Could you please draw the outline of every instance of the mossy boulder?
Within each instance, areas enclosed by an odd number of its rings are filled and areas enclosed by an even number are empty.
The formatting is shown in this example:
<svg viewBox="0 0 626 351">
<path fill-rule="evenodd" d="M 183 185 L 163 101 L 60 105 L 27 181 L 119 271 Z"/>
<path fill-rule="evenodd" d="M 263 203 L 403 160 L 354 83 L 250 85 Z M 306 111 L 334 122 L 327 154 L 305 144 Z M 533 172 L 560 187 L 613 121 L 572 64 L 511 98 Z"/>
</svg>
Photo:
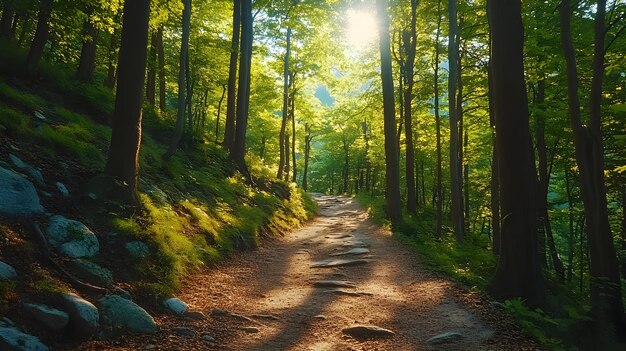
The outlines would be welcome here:
<svg viewBox="0 0 626 351">
<path fill-rule="evenodd" d="M 56 249 L 65 256 L 74 258 L 87 257 L 94 257 L 99 251 L 99 241 L 93 232 L 86 226 L 82 223 L 74 220 L 71 220 L 59 215 L 51 216 L 46 232 L 46 238 L 50 246 Z"/>
<path fill-rule="evenodd" d="M 104 325 L 111 330 L 126 330 L 131 332 L 149 334 L 153 334 L 157 332 L 158 328 L 154 319 L 148 312 L 133 302 L 117 295 L 110 295 L 103 298 L 99 301 L 99 310 L 101 315 L 101 319 Z"/>
</svg>

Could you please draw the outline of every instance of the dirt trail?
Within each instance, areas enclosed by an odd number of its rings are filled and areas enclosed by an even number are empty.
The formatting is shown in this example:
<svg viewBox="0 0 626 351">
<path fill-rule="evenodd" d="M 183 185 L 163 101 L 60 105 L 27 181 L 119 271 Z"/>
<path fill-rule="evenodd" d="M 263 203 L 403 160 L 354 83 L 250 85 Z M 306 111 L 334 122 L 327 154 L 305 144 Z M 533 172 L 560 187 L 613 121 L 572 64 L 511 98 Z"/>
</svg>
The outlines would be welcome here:
<svg viewBox="0 0 626 351">
<path fill-rule="evenodd" d="M 316 196 L 321 208 L 319 216 L 307 226 L 274 242 L 267 243 L 253 252 L 242 253 L 219 266 L 194 275 L 186 284 L 179 297 L 206 315 L 207 319 L 195 320 L 166 315 L 157 318 L 162 331 L 154 336 L 129 336 L 114 343 L 100 341 L 82 345 L 83 349 L 143 350 L 378 350 L 537 350 L 536 344 L 524 337 L 496 306 L 434 274 L 421 264 L 415 252 L 390 237 L 390 233 L 369 220 L 366 211 L 349 197 Z M 375 325 L 395 332 L 392 337 L 376 339 L 355 339 L 341 330 L 354 325 Z M 456 332 L 462 335 L 462 339 L 435 345 L 427 342 L 430 337 L 447 332 Z M 345 281 L 342 288 L 315 286 L 339 283 L 331 281 Z M 311 266 L 326 264 L 350 264 L 328 268 Z M 340 255 L 357 247 L 354 255 Z"/>
</svg>

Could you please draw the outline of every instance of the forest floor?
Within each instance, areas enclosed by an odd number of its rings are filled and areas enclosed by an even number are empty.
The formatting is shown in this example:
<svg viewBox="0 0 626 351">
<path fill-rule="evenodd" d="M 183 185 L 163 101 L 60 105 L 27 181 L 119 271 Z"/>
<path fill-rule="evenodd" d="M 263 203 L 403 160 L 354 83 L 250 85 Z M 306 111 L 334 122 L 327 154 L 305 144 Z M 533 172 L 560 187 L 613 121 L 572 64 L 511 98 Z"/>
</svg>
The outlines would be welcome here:
<svg viewBox="0 0 626 351">
<path fill-rule="evenodd" d="M 161 331 L 154 335 L 128 335 L 114 341 L 91 341 L 80 346 L 80 350 L 329 350 L 542 350 L 538 344 L 526 336 L 503 310 L 480 294 L 472 292 L 431 271 L 421 263 L 417 253 L 393 238 L 389 231 L 373 223 L 364 208 L 349 197 L 315 196 L 321 208 L 318 217 L 304 227 L 279 239 L 264 242 L 258 250 L 240 253 L 217 266 L 189 275 L 178 297 L 190 304 L 193 310 L 202 312 L 207 318 L 195 319 L 166 315 L 156 317 Z M 342 329 L 357 325 L 374 325 L 395 332 L 391 337 L 356 338 L 346 334 Z M 428 342 L 429 338 L 447 332 L 457 332 L 441 344 Z M 319 287 L 315 285 L 347 284 L 347 287 Z M 336 267 L 313 267 L 317 264 L 341 264 Z M 356 255 L 341 255 L 354 248 Z"/>
</svg>

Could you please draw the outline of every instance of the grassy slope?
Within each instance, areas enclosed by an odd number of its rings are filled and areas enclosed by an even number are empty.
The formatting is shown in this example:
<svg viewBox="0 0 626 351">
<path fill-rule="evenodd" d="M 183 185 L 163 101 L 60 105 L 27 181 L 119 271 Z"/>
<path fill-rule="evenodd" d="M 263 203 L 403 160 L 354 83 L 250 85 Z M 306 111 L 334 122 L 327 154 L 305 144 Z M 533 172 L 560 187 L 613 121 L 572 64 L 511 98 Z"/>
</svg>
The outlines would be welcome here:
<svg viewBox="0 0 626 351">
<path fill-rule="evenodd" d="M 103 123 L 111 110 L 113 94 L 102 87 L 74 82 L 70 75 L 56 67 L 43 67 L 44 79 L 36 85 L 16 77 L 7 77 L 8 61 L 19 62 L 15 56 L 7 59 L 0 58 L 0 106 L 0 137 L 4 140 L 0 149 L 0 160 L 8 161 L 8 153 L 14 153 L 26 161 L 42 169 L 47 185 L 43 190 L 53 194 L 55 181 L 64 182 L 73 193 L 70 200 L 42 198 L 44 206 L 53 213 L 84 221 L 100 238 L 101 254 L 95 261 L 112 269 L 117 283 L 138 296 L 149 297 L 155 302 L 177 289 L 183 276 L 195 268 L 218 261 L 236 250 L 251 248 L 258 245 L 261 237 L 278 235 L 310 218 L 316 209 L 315 203 L 304 193 L 294 186 L 274 179 L 262 165 L 252 165 L 251 170 L 257 185 L 249 186 L 235 170 L 222 148 L 211 144 L 201 144 L 186 153 L 180 152 L 167 162 L 161 160 L 172 124 L 167 115 L 161 116 L 147 108 L 144 114 L 144 136 L 140 156 L 140 187 L 142 208 L 131 212 L 118 206 L 87 201 L 79 189 L 103 169 L 111 130 Z M 6 301 L 21 298 L 17 295 L 23 293 L 45 296 L 68 287 L 65 283 L 37 265 L 16 283 L 0 284 L 0 302 L 6 307 Z M 28 240 L 30 228 L 25 223 L 8 220 L 0 224 L 0 236 L 8 239 L 0 247 L 0 255 L 13 264 L 37 261 L 36 248 Z M 133 259 L 124 252 L 124 243 L 139 239 L 150 246 L 151 254 L 144 260 Z M 36 110 L 48 118 L 44 122 L 34 116 Z"/>
</svg>

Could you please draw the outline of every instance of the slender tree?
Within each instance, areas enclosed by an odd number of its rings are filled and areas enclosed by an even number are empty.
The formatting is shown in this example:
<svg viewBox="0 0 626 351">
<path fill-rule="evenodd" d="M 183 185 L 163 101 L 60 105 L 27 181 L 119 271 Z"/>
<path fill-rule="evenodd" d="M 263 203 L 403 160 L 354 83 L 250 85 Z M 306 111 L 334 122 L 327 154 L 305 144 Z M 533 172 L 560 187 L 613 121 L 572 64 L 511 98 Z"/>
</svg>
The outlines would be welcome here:
<svg viewBox="0 0 626 351">
<path fill-rule="evenodd" d="M 157 32 L 157 43 L 156 41 L 157 48 L 157 52 L 158 60 L 157 58 L 158 69 L 159 91 L 159 107 L 161 111 L 165 111 L 166 107 L 166 89 L 165 66 L 165 57 L 163 43 L 163 26 L 160 26 Z"/>
<path fill-rule="evenodd" d="M 83 41 L 79 60 L 79 64 L 76 73 L 77 80 L 78 79 L 85 82 L 92 82 L 96 66 L 96 55 L 98 31 L 91 17 L 94 10 L 89 5 L 85 13 L 87 17 L 83 23 L 83 29 L 82 33 L 83 37 Z"/>
<path fill-rule="evenodd" d="M 437 156 L 436 173 L 436 183 L 434 200 L 437 214 L 436 225 L 436 237 L 440 238 L 442 234 L 443 209 L 442 192 L 442 157 L 441 134 L 441 123 L 439 101 L 439 74 L 440 38 L 442 18 L 441 0 L 438 0 L 437 11 L 437 26 L 435 44 L 434 75 L 434 109 L 436 129 L 436 152 Z"/>
<path fill-rule="evenodd" d="M 146 89 L 146 99 L 149 105 L 153 107 L 156 105 L 156 86 L 157 64 L 157 46 L 158 36 L 157 31 L 153 31 L 151 35 L 149 52 L 148 55 Z"/>
<path fill-rule="evenodd" d="M 406 174 L 407 202 L 406 206 L 409 213 L 415 214 L 417 205 L 416 192 L 415 161 L 415 153 L 413 141 L 413 121 L 412 108 L 414 77 L 414 68 L 416 51 L 417 37 L 416 22 L 417 24 L 417 10 L 418 0 L 411 0 L 411 9 L 410 28 L 408 32 L 403 32 L 402 37 L 402 44 L 405 58 L 403 75 L 404 81 L 404 90 L 403 94 L 404 104 L 404 115 L 406 154 L 405 162 Z"/>
<path fill-rule="evenodd" d="M 3 0 L 2 14 L 0 18 L 0 37 L 9 38 L 13 36 L 12 26 L 13 26 L 15 11 L 13 1 L 15 0 Z"/>
<path fill-rule="evenodd" d="M 591 292 L 591 305 L 599 341 L 606 344 L 608 336 L 623 333 L 624 314 L 618 263 L 613 244 L 613 237 L 609 223 L 604 175 L 604 151 L 601 128 L 601 113 L 602 85 L 604 73 L 606 0 L 598 0 L 594 27 L 593 74 L 591 85 L 590 111 L 587 125 L 583 125 L 578 94 L 578 82 L 576 61 L 571 29 L 571 19 L 572 5 L 570 0 L 562 0 L 560 8 L 561 43 L 563 48 L 566 64 L 570 124 L 574 135 L 575 154 L 579 172 L 579 179 L 584 208 L 591 278 L 590 284 Z"/>
<path fill-rule="evenodd" d="M 111 141 L 105 172 L 125 185 L 120 196 L 122 200 L 130 204 L 137 204 L 137 180 L 139 168 L 139 152 L 141 141 L 141 128 L 143 91 L 147 53 L 148 29 L 148 24 L 150 9 L 150 0 L 125 0 L 124 5 L 123 24 L 119 60 L 119 73 L 112 127 Z"/>
<path fill-rule="evenodd" d="M 538 258 L 536 228 L 536 205 L 535 162 L 529 127 L 529 113 L 526 87 L 524 78 L 523 45 L 524 38 L 520 0 L 488 0 L 488 11 L 491 41 L 491 56 L 493 72 L 493 91 L 496 122 L 496 139 L 498 151 L 498 159 L 500 190 L 500 201 L 502 214 L 500 255 L 495 275 L 489 289 L 496 298 L 503 299 L 522 298 L 532 306 L 544 305 L 545 295 L 541 266 Z"/>
<path fill-rule="evenodd" d="M 291 41 L 292 29 L 288 25 L 287 29 L 286 40 L 286 48 L 283 63 L 283 97 L 282 116 L 280 133 L 279 138 L 279 144 L 280 156 L 277 175 L 279 179 L 283 179 L 283 174 L 285 167 L 285 160 L 289 157 L 286 154 L 286 128 L 289 112 L 289 90 L 290 84 L 289 80 L 290 76 L 289 67 L 289 63 L 291 47 Z"/>
<path fill-rule="evenodd" d="M 224 138 L 223 145 L 229 150 L 231 150 L 234 143 L 236 115 L 236 108 L 237 76 L 237 66 L 239 54 L 241 21 L 241 0 L 233 0 L 233 10 L 232 33 L 228 81 L 227 104 Z"/>
<path fill-rule="evenodd" d="M 391 56 L 390 46 L 389 19 L 386 0 L 377 0 L 377 4 L 380 22 L 379 27 L 379 45 L 381 60 L 381 73 L 383 97 L 384 119 L 385 150 L 386 170 L 386 187 L 387 217 L 395 224 L 401 223 L 402 219 L 401 201 L 399 187 L 399 164 L 396 131 L 394 93 Z"/>
<path fill-rule="evenodd" d="M 32 41 L 26 61 L 26 66 L 27 72 L 30 76 L 34 76 L 36 74 L 40 60 L 43 54 L 44 48 L 49 36 L 49 22 L 51 17 L 53 5 L 53 0 L 41 0 L 38 16 L 36 31 Z"/>
</svg>

